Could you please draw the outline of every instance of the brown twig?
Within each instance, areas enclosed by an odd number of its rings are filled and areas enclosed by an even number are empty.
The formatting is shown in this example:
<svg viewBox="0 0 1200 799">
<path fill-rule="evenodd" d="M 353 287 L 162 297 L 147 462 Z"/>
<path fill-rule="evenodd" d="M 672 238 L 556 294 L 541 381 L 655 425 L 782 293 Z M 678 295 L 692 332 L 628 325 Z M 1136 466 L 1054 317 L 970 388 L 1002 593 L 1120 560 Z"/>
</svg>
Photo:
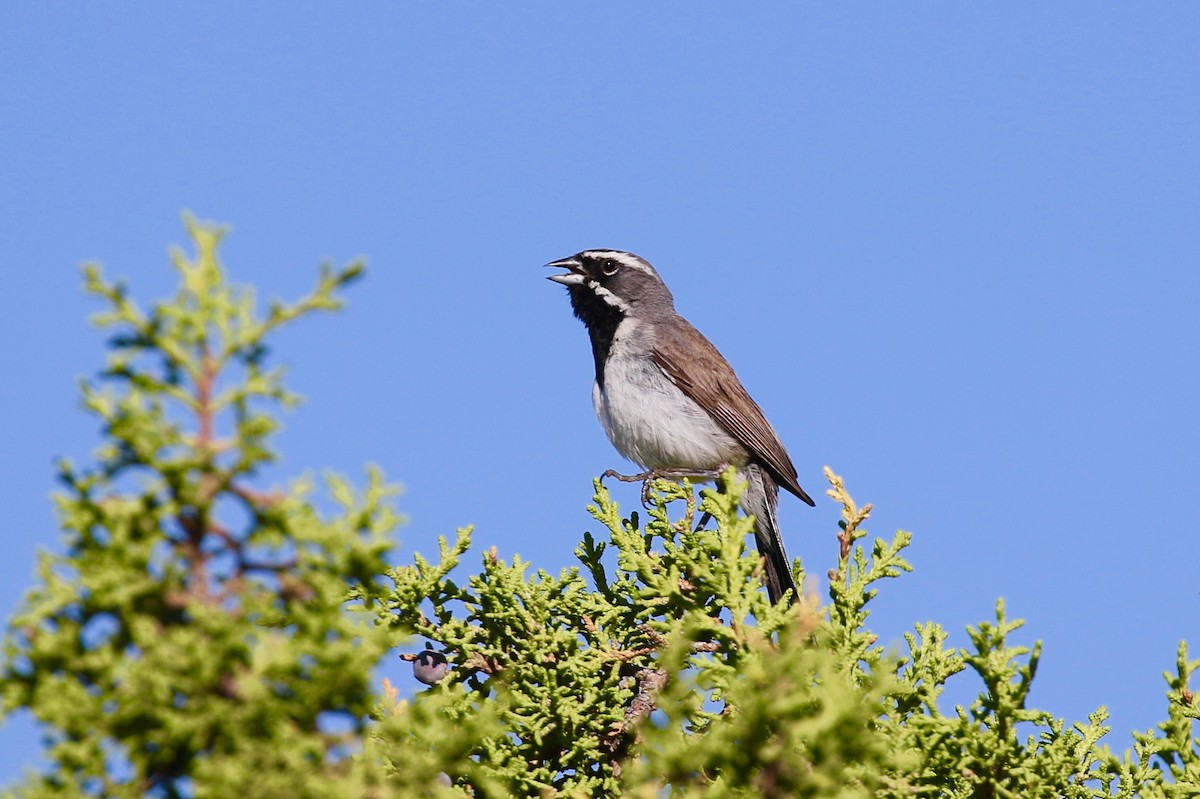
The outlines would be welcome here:
<svg viewBox="0 0 1200 799">
<path fill-rule="evenodd" d="M 203 540 L 208 523 L 198 512 L 185 509 L 175 518 L 186 535 L 185 539 L 177 544 L 188 564 L 192 577 L 188 585 L 188 592 L 201 602 L 208 604 L 213 601 L 208 584 L 208 557 L 202 550 Z"/>
<path fill-rule="evenodd" d="M 197 415 L 199 428 L 197 446 L 203 450 L 208 450 L 214 438 L 214 410 L 212 406 L 212 398 L 217 372 L 217 365 L 206 344 L 201 344 L 202 355 L 201 372 L 197 379 L 196 384 Z"/>
<path fill-rule="evenodd" d="M 247 505 L 256 510 L 274 507 L 283 501 L 284 497 L 283 493 L 276 488 L 268 492 L 261 492 L 236 484 L 230 483 L 228 489 L 231 493 L 244 501 Z"/>
<path fill-rule="evenodd" d="M 242 542 L 235 537 L 222 525 L 212 520 L 209 525 L 209 530 L 224 542 L 226 546 L 240 554 L 242 550 Z"/>
<path fill-rule="evenodd" d="M 465 668 L 477 670 L 489 675 L 493 675 L 499 672 L 501 667 L 499 663 L 493 659 L 490 659 L 478 652 L 473 652 L 464 665 Z"/>
<path fill-rule="evenodd" d="M 655 710 L 657 697 L 668 680 L 668 672 L 662 669 L 642 668 L 635 675 L 639 688 L 626 709 L 623 721 L 615 724 L 605 732 L 600 741 L 602 747 L 608 754 L 614 774 L 619 775 L 622 757 L 630 744 L 636 739 L 630 733 Z"/>
</svg>

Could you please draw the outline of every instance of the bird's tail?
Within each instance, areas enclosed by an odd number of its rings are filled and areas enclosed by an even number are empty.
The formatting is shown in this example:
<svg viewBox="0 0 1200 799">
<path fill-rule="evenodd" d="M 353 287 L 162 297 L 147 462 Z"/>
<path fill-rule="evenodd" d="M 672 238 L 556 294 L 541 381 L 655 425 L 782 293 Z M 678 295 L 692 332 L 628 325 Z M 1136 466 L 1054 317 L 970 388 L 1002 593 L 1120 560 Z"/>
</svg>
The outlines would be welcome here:
<svg viewBox="0 0 1200 799">
<path fill-rule="evenodd" d="M 790 602 L 795 602 L 799 593 L 792 574 L 791 565 L 786 553 L 779 528 L 777 513 L 778 487 L 771 475 L 760 464 L 750 463 L 744 470 L 749 486 L 741 501 L 744 510 L 755 517 L 756 523 L 755 535 L 757 548 L 764 561 L 765 568 L 764 581 L 772 602 L 776 604 L 787 590 L 791 590 Z"/>
</svg>

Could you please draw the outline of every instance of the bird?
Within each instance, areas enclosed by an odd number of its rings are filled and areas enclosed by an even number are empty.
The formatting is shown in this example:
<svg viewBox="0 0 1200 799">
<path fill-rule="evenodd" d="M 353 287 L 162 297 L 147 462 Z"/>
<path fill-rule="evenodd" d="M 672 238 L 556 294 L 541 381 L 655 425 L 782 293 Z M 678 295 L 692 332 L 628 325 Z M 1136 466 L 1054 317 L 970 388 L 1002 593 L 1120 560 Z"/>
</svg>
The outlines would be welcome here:
<svg viewBox="0 0 1200 799">
<path fill-rule="evenodd" d="M 797 472 L 781 440 L 724 357 L 704 335 L 676 311 L 672 293 L 650 262 L 636 254 L 622 250 L 590 249 L 545 265 L 567 270 L 547 278 L 566 287 L 574 315 L 582 321 L 589 336 L 594 362 L 593 407 L 614 449 L 648 471 L 625 479 L 648 479 L 659 476 L 717 477 L 726 467 L 736 467 L 749 484 L 741 502 L 744 512 L 754 517 L 756 546 L 764 562 L 764 582 L 772 603 L 778 603 L 786 594 L 795 602 L 798 592 L 779 528 L 777 508 L 780 485 L 811 507 L 816 504 L 799 484 Z"/>
</svg>

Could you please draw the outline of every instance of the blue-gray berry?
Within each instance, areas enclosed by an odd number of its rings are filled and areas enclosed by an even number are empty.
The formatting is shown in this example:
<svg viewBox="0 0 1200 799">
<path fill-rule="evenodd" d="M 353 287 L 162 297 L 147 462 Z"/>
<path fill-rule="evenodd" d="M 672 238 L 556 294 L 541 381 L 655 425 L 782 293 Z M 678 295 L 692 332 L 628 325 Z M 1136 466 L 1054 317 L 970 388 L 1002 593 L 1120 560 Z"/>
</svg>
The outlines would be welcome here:
<svg viewBox="0 0 1200 799">
<path fill-rule="evenodd" d="M 441 653 L 430 649 L 426 649 L 415 656 L 412 661 L 414 677 L 423 684 L 432 686 L 441 681 L 450 669 L 446 657 Z"/>
</svg>

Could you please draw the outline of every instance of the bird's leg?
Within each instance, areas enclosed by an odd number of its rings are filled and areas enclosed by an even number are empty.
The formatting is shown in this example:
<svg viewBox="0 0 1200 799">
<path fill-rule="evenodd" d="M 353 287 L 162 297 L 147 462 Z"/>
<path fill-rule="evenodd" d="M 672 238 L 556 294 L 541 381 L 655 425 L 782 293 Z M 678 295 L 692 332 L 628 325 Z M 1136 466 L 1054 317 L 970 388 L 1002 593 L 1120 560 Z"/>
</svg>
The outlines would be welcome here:
<svg viewBox="0 0 1200 799">
<path fill-rule="evenodd" d="M 695 529 L 695 532 L 699 532 L 700 530 L 704 529 L 705 525 L 712 519 L 711 513 L 705 511 L 702 515 Z"/>
<path fill-rule="evenodd" d="M 624 475 L 612 469 L 608 469 L 601 475 L 601 479 L 610 478 L 614 478 L 626 483 L 639 482 L 652 479 L 657 475 L 654 470 L 632 475 Z"/>
<path fill-rule="evenodd" d="M 649 497 L 651 483 L 656 479 L 662 478 L 673 479 L 689 478 L 716 479 L 720 477 L 721 471 L 688 469 L 654 469 L 634 475 L 624 475 L 609 468 L 601 475 L 601 479 L 611 477 L 623 482 L 642 482 L 642 504 L 648 509 L 650 508 Z"/>
<path fill-rule="evenodd" d="M 601 481 L 605 478 L 611 477 L 627 483 L 642 482 L 642 504 L 647 510 L 650 508 L 649 501 L 649 485 L 658 475 L 657 470 L 650 470 L 642 473 L 631 475 L 624 475 L 612 469 L 607 469 L 601 476 Z"/>
</svg>

